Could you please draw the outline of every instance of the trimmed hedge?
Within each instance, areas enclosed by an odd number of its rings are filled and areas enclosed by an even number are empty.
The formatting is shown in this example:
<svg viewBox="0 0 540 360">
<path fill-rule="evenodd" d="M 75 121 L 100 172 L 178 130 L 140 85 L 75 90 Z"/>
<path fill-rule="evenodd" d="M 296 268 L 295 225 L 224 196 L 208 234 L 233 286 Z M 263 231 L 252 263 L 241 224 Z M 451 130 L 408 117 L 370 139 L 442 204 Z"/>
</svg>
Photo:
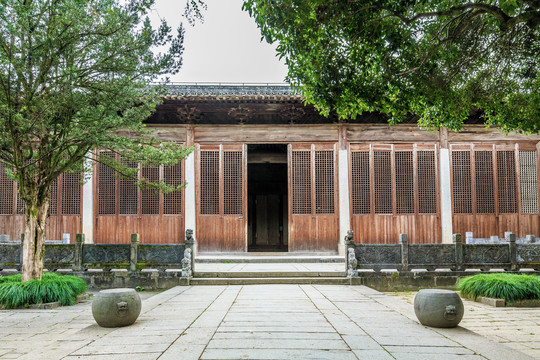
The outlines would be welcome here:
<svg viewBox="0 0 540 360">
<path fill-rule="evenodd" d="M 86 292 L 87 288 L 86 282 L 82 279 L 74 276 L 68 275 L 63 276 L 55 273 L 44 273 L 41 280 L 32 280 L 25 282 L 21 282 L 21 274 L 0 277 L 0 306 L 7 309 L 27 306 L 33 304 L 37 304 L 53 302 L 59 302 L 62 306 L 72 305 L 76 302 L 77 296 Z"/>
<path fill-rule="evenodd" d="M 510 303 L 522 300 L 535 299 L 540 299 L 540 277 L 535 275 L 523 275 L 513 274 L 497 273 L 495 274 L 479 274 L 461 279 L 458 284 L 457 288 L 463 296 L 471 298 L 475 300 L 479 297 L 486 297 L 503 299 Z"/>
</svg>

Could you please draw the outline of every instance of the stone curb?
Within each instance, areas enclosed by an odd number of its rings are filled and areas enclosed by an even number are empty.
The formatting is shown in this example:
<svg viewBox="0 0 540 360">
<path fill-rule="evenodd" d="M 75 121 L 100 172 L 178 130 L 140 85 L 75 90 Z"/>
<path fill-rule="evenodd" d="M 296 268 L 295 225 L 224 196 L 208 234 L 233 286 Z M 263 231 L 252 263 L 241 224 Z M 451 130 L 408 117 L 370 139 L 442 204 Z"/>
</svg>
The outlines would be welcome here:
<svg viewBox="0 0 540 360">
<path fill-rule="evenodd" d="M 486 297 L 480 297 L 475 300 L 469 299 L 486 305 L 494 307 L 540 307 L 540 300 L 528 299 L 510 303 L 511 302 L 507 302 L 503 299 L 492 298 Z"/>
</svg>

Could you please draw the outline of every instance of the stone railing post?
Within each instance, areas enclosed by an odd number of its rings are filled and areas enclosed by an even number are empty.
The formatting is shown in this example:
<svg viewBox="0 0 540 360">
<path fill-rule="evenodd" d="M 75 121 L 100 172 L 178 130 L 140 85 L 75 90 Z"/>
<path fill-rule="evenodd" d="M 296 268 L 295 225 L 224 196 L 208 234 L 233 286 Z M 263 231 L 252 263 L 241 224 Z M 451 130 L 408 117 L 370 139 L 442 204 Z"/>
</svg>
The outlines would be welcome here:
<svg viewBox="0 0 540 360">
<path fill-rule="evenodd" d="M 21 234 L 20 243 L 20 248 L 19 265 L 19 270 L 22 274 L 23 264 L 23 259 L 24 241 L 24 233 Z"/>
<path fill-rule="evenodd" d="M 356 252 L 355 254 L 356 246 L 354 240 L 354 234 L 353 230 L 348 230 L 346 235 L 344 239 L 345 250 L 345 254 L 346 258 L 345 259 L 346 269 L 347 276 L 352 278 L 354 277 L 358 277 L 358 269 L 357 271 L 358 262 L 356 258 Z"/>
<path fill-rule="evenodd" d="M 138 246 L 140 238 L 139 234 L 131 234 L 130 258 L 130 271 L 135 272 L 137 269 L 138 247 Z"/>
<path fill-rule="evenodd" d="M 511 264 L 510 269 L 511 271 L 515 271 L 519 270 L 519 268 L 517 262 L 517 250 L 516 239 L 516 235 L 512 233 L 506 233 L 505 235 L 505 239 L 508 244 L 509 248 L 510 264 Z"/>
<path fill-rule="evenodd" d="M 73 271 L 82 271 L 84 270 L 83 265 L 83 248 L 85 240 L 85 235 L 83 234 L 76 234 L 75 244 L 74 261 Z"/>
<path fill-rule="evenodd" d="M 401 246 L 401 253 L 402 271 L 408 271 L 409 269 L 409 260 L 408 235 L 406 234 L 400 234 L 399 237 L 399 242 Z"/>
<path fill-rule="evenodd" d="M 455 249 L 455 264 L 456 262 L 455 270 L 458 271 L 462 271 L 464 270 L 463 259 L 463 244 L 461 234 L 453 234 L 452 236 Z"/>
<path fill-rule="evenodd" d="M 195 247 L 196 241 L 194 237 L 193 236 L 193 230 L 191 229 L 186 229 L 185 236 L 185 254 L 188 249 L 190 250 L 186 253 L 189 253 L 190 258 L 189 269 L 190 276 L 192 275 L 195 270 Z"/>
</svg>

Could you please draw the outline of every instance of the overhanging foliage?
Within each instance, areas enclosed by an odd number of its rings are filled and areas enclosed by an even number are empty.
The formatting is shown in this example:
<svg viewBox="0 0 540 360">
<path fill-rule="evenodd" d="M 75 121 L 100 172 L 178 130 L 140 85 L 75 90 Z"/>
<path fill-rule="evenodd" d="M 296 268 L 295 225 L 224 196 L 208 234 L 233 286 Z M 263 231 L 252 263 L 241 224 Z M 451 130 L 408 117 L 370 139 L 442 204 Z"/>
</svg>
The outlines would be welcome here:
<svg viewBox="0 0 540 360">
<path fill-rule="evenodd" d="M 418 115 L 420 124 L 429 128 L 447 127 L 456 130 L 460 130 L 464 120 L 473 112 L 481 110 L 487 124 L 499 126 L 505 131 L 540 132 L 540 2 L 536 0 L 465 1 L 453 0 L 404 1 L 342 0 L 244 0 L 244 7 L 256 21 L 267 42 L 278 42 L 277 53 L 285 59 L 289 69 L 287 80 L 324 114 L 334 110 L 342 117 L 354 117 L 365 111 L 379 111 L 390 115 L 392 122 L 400 122 L 409 112 Z"/>
</svg>

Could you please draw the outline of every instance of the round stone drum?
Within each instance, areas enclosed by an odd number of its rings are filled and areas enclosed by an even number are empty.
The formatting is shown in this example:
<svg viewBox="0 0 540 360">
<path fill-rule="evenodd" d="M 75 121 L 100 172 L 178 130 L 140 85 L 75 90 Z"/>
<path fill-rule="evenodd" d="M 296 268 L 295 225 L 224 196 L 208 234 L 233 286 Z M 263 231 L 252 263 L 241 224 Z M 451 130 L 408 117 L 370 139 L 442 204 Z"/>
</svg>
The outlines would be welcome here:
<svg viewBox="0 0 540 360">
<path fill-rule="evenodd" d="M 433 289 L 423 289 L 418 292 L 414 300 L 414 309 L 417 317 L 421 324 L 433 327 L 445 328 L 456 327 L 462 319 L 464 312 L 464 307 L 461 299 L 457 293 L 449 290 Z"/>
<path fill-rule="evenodd" d="M 141 300 L 139 295 L 134 289 L 124 288 L 101 290 L 95 297 L 92 304 L 92 313 L 94 318 L 98 324 L 103 327 L 118 327 L 130 325 L 134 323 L 138 317 L 141 311 Z"/>
</svg>

